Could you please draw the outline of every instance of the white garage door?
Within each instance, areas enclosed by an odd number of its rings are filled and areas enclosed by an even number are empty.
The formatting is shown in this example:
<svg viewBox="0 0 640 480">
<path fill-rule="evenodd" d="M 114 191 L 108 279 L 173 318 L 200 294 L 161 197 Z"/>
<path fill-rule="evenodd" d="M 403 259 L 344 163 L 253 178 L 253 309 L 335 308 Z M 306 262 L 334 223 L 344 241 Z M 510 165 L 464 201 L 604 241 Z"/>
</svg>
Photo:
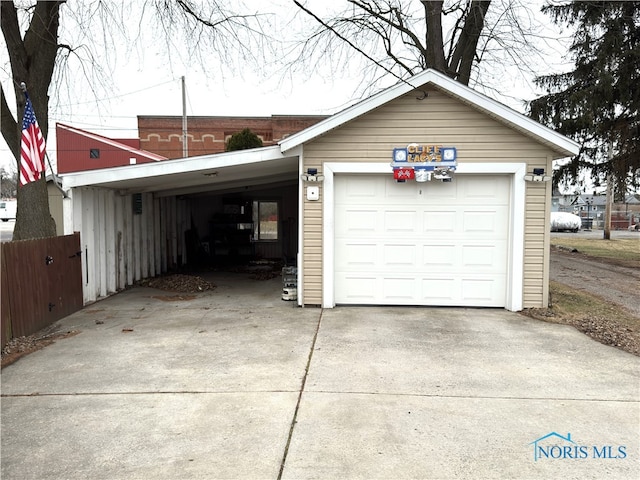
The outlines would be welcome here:
<svg viewBox="0 0 640 480">
<path fill-rule="evenodd" d="M 509 219 L 510 177 L 506 175 L 458 175 L 449 184 L 438 181 L 396 183 L 390 175 L 335 175 L 335 304 L 430 305 L 457 306 L 486 306 L 505 307 L 506 299 Z"/>
</svg>

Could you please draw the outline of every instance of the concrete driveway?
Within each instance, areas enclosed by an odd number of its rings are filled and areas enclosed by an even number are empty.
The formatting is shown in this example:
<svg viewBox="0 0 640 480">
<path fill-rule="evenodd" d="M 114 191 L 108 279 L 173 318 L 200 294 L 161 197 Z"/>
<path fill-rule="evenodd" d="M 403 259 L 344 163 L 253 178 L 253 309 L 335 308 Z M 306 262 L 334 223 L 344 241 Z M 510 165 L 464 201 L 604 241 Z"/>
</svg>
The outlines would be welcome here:
<svg viewBox="0 0 640 480">
<path fill-rule="evenodd" d="M 2 410 L 1 475 L 3 479 L 237 479 L 538 478 L 634 478 L 639 468 L 640 388 L 640 358 L 594 342 L 570 327 L 541 323 L 515 313 L 495 309 L 373 308 L 300 309 L 280 300 L 280 280 L 248 282 L 241 274 L 212 279 L 220 287 L 190 300 L 156 290 L 136 287 L 88 307 L 60 322 L 62 328 L 82 331 L 22 359 L 2 371 Z"/>
</svg>

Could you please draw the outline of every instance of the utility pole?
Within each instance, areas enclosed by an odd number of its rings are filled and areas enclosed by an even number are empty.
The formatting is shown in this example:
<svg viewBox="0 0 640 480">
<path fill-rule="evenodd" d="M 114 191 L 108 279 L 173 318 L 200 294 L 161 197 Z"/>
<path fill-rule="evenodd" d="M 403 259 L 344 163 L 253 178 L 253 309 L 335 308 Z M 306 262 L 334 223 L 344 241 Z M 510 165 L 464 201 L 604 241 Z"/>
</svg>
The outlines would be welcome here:
<svg viewBox="0 0 640 480">
<path fill-rule="evenodd" d="M 608 174 L 607 177 L 606 201 L 605 210 L 605 215 L 604 228 L 603 239 L 610 240 L 611 236 L 611 218 L 613 190 L 612 187 L 612 178 L 611 174 Z"/>
<path fill-rule="evenodd" d="M 185 76 L 182 76 L 182 104 L 183 108 L 182 123 L 182 129 L 183 151 L 183 158 L 188 157 L 188 147 L 187 124 L 186 101 L 186 95 Z"/>
<path fill-rule="evenodd" d="M 612 199 L 613 195 L 612 182 L 612 176 L 610 172 L 607 176 L 606 202 L 605 211 L 604 227 L 603 234 L 603 239 L 610 240 L 611 236 L 611 221 Z M 609 145 L 608 160 L 609 158 L 609 162 L 613 156 L 613 142 L 610 142 Z"/>
</svg>

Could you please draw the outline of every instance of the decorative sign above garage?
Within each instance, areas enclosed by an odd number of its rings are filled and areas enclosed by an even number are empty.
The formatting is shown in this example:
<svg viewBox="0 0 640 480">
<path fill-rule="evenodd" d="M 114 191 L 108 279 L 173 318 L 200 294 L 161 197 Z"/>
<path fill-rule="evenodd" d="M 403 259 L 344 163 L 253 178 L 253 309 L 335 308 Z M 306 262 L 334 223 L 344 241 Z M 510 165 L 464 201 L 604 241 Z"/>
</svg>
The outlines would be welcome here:
<svg viewBox="0 0 640 480">
<path fill-rule="evenodd" d="M 447 147 L 439 145 L 427 145 L 415 143 L 411 143 L 406 147 L 393 149 L 393 160 L 391 164 L 394 174 L 394 179 L 399 182 L 414 179 L 418 182 L 422 182 L 431 181 L 432 179 L 446 181 L 451 181 L 457 166 L 457 152 L 455 147 Z"/>
</svg>

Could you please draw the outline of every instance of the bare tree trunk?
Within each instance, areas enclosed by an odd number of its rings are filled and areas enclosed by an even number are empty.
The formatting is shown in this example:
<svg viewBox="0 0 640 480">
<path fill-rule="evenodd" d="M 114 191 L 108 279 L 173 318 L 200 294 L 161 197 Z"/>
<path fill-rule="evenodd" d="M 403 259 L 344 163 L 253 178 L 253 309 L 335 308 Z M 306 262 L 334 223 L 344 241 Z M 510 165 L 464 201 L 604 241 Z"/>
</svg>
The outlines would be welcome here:
<svg viewBox="0 0 640 480">
<path fill-rule="evenodd" d="M 457 73 L 456 80 L 468 86 L 471 76 L 471 71 L 476 58 L 476 52 L 480 35 L 484 27 L 484 21 L 486 13 L 492 0 L 473 0 L 469 8 L 469 12 L 450 62 L 449 67 L 450 71 Z"/>
<path fill-rule="evenodd" d="M 19 171 L 20 165 L 20 142 L 22 121 L 25 105 L 25 98 L 20 87 L 21 82 L 26 83 L 41 132 L 46 139 L 48 132 L 48 91 L 53 73 L 58 47 L 59 9 L 62 2 L 50 2 L 40 1 L 36 3 L 30 24 L 23 38 L 21 35 L 16 7 L 13 2 L 1 1 L 0 22 L 10 60 L 17 107 L 17 118 L 14 118 L 9 110 L 3 89 L 1 102 L 2 124 L 1 128 L 2 134 L 13 154 Z M 49 212 L 48 192 L 45 179 L 18 187 L 18 208 L 13 236 L 14 240 L 55 236 L 56 231 L 55 223 Z"/>
<path fill-rule="evenodd" d="M 444 53 L 444 49 L 442 29 L 442 15 L 443 1 L 438 1 L 422 0 L 424 6 L 426 23 L 426 64 L 427 68 L 432 68 L 448 75 Z"/>
</svg>

